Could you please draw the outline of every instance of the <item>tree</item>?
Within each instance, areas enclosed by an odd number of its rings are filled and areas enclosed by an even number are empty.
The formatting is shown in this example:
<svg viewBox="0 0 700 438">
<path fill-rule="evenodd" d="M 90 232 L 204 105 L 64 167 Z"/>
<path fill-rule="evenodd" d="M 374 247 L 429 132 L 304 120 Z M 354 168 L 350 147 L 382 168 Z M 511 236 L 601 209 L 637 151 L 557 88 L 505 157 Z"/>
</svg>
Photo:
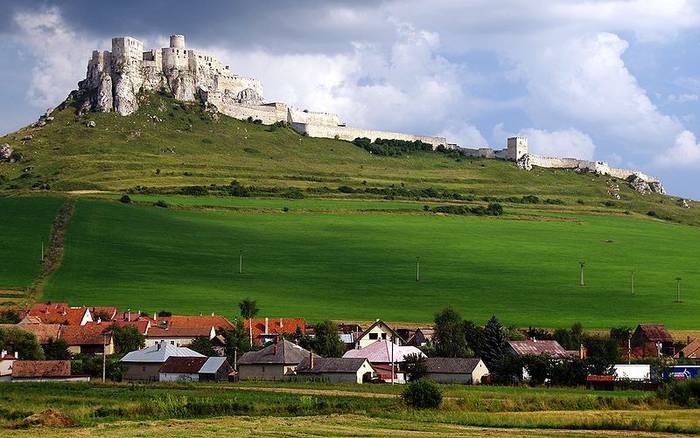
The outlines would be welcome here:
<svg viewBox="0 0 700 438">
<path fill-rule="evenodd" d="M 408 377 L 408 380 L 411 381 L 417 380 L 425 376 L 427 372 L 427 367 L 425 357 L 416 353 L 412 353 L 404 357 L 404 362 L 403 366 L 404 370 Z"/>
<path fill-rule="evenodd" d="M 121 327 L 115 324 L 111 326 L 113 340 L 115 345 L 115 354 L 126 354 L 126 353 L 144 348 L 145 344 L 145 337 L 134 326 L 126 325 Z"/>
<path fill-rule="evenodd" d="M 56 340 L 52 339 L 49 339 L 48 343 L 43 346 L 43 348 L 46 360 L 67 360 L 71 358 L 71 354 L 68 349 L 68 344 L 64 340 L 60 339 Z"/>
<path fill-rule="evenodd" d="M 522 358 L 525 367 L 530 378 L 530 384 L 541 385 L 550 377 L 553 361 L 549 355 L 545 354 L 543 355 L 536 355 L 526 356 Z"/>
<path fill-rule="evenodd" d="M 471 321 L 464 321 L 464 334 L 467 345 L 467 347 L 473 351 L 476 356 L 481 356 L 481 352 L 483 343 L 483 329 Z"/>
<path fill-rule="evenodd" d="M 249 320 L 249 337 L 250 345 L 252 348 L 253 342 L 252 319 L 259 312 L 256 301 L 247 298 L 239 303 L 239 307 L 241 315 L 245 318 Z"/>
<path fill-rule="evenodd" d="M 484 328 L 483 335 L 483 342 L 480 356 L 489 369 L 496 369 L 496 366 L 506 354 L 507 350 L 507 340 L 503 326 L 494 315 L 488 321 Z"/>
<path fill-rule="evenodd" d="M 449 307 L 436 314 L 434 319 L 435 327 L 434 341 L 436 354 L 441 357 L 467 357 L 469 352 L 467 346 L 464 331 L 464 323 L 459 313 L 450 307 Z"/>
<path fill-rule="evenodd" d="M 442 399 L 442 394 L 437 384 L 427 380 L 419 380 L 414 382 L 409 383 L 401 394 L 401 397 L 407 405 L 418 409 L 429 408 L 436 408 L 440 406 Z"/>
<path fill-rule="evenodd" d="M 16 324 L 20 322 L 20 318 L 16 311 L 11 310 L 7 310 L 5 311 L 1 311 L 0 314 L 0 324 Z"/>
<path fill-rule="evenodd" d="M 345 347 L 339 336 L 339 331 L 337 325 L 329 320 L 327 320 L 320 323 L 316 326 L 316 334 L 312 341 L 313 350 L 318 354 L 325 357 L 341 357 L 345 352 Z"/>
<path fill-rule="evenodd" d="M 195 338 L 194 338 L 192 342 L 188 348 L 205 356 L 210 357 L 217 356 L 216 352 L 213 347 L 209 338 L 205 336 L 200 336 Z"/>
<path fill-rule="evenodd" d="M 237 319 L 234 323 L 234 327 L 232 330 L 220 329 L 220 335 L 224 337 L 226 344 L 225 349 L 227 358 L 232 365 L 235 364 L 236 356 L 240 356 L 242 353 L 252 350 L 251 346 L 249 342 L 248 335 L 241 320 Z"/>
<path fill-rule="evenodd" d="M 8 328 L 0 328 L 0 350 L 6 350 L 18 353 L 20 359 L 27 360 L 40 360 L 44 359 L 44 353 L 34 334 L 14 327 Z"/>
</svg>

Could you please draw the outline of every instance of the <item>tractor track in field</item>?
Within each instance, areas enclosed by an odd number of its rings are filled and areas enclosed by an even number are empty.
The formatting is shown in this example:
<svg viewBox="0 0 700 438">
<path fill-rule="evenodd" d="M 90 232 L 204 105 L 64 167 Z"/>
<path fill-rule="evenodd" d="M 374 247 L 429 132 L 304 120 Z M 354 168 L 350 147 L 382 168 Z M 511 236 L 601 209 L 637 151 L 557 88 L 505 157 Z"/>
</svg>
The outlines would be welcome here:
<svg viewBox="0 0 700 438">
<path fill-rule="evenodd" d="M 40 262 L 40 270 L 38 276 L 28 289 L 28 294 L 26 298 L 30 303 L 39 299 L 43 293 L 45 282 L 60 267 L 63 260 L 64 250 L 64 240 L 67 229 L 75 209 L 76 200 L 68 197 L 60 208 L 53 222 L 48 244 L 44 251 L 43 258 Z"/>
</svg>

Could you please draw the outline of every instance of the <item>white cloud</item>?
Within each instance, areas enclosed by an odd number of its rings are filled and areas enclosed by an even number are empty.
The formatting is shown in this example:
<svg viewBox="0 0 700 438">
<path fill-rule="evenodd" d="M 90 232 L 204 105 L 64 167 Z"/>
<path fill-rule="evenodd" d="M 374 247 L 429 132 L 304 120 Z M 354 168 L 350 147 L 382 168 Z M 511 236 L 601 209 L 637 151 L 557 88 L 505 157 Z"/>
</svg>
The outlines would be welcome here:
<svg viewBox="0 0 700 438">
<path fill-rule="evenodd" d="M 439 135 L 447 138 L 448 141 L 457 143 L 461 147 L 471 148 L 488 147 L 489 145 L 487 141 L 476 127 L 468 123 L 464 123 L 458 126 L 453 126 L 440 132 Z"/>
<path fill-rule="evenodd" d="M 19 31 L 14 38 L 20 46 L 26 48 L 35 59 L 30 85 L 27 95 L 28 102 L 36 107 L 43 108 L 54 106 L 65 98 L 70 90 L 77 88 L 77 81 L 84 77 L 88 60 L 92 50 L 100 46 L 98 42 L 89 40 L 77 33 L 65 23 L 58 8 L 54 7 L 42 10 L 18 12 L 13 17 L 14 24 L 18 27 Z"/>
<path fill-rule="evenodd" d="M 685 167 L 693 167 L 700 164 L 700 144 L 697 143 L 696 137 L 692 132 L 685 130 L 676 137 L 675 144 L 655 160 L 656 164 L 662 167 L 670 167 L 674 168 Z"/>
<path fill-rule="evenodd" d="M 528 139 L 528 152 L 538 155 L 558 157 L 571 157 L 583 159 L 593 159 L 596 148 L 591 138 L 587 135 L 575 129 L 568 129 L 555 131 L 551 131 L 529 128 L 520 131 L 519 135 L 525 135 Z"/>
<path fill-rule="evenodd" d="M 669 101 L 675 103 L 683 103 L 694 102 L 700 100 L 700 95 L 692 93 L 684 93 L 679 95 L 671 94 L 667 97 Z"/>
</svg>

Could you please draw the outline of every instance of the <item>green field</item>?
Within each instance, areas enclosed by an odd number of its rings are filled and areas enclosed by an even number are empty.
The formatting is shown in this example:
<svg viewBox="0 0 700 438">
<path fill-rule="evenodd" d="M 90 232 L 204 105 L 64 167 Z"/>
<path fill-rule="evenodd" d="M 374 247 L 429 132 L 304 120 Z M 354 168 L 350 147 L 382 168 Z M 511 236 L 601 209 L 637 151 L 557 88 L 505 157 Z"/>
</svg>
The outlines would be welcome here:
<svg viewBox="0 0 700 438">
<path fill-rule="evenodd" d="M 80 427 L 68 430 L 72 436 L 206 436 L 214 433 L 239 436 L 403 436 L 417 434 L 433 437 L 455 434 L 471 436 L 570 436 L 579 433 L 586 436 L 650 436 L 666 432 L 696 434 L 700 432 L 697 409 L 683 409 L 656 398 L 654 394 L 631 391 L 604 393 L 576 389 L 521 388 L 486 386 L 441 385 L 444 397 L 440 409 L 415 410 L 407 407 L 398 397 L 403 387 L 384 385 L 339 385 L 312 383 L 267 382 L 230 384 L 153 384 L 149 385 L 58 383 L 0 383 L 0 426 L 12 426 L 28 416 L 52 408 L 76 421 Z M 60 432 L 54 429 L 30 429 L 24 433 L 28 436 L 42 432 L 49 436 Z"/>
<path fill-rule="evenodd" d="M 300 316 L 314 322 L 326 318 L 349 320 L 370 320 L 378 318 L 399 322 L 428 322 L 439 309 L 451 304 L 466 317 L 482 323 L 494 313 L 507 324 L 522 326 L 562 327 L 579 321 L 591 329 L 643 322 L 661 322 L 675 329 L 696 329 L 700 300 L 696 285 L 700 279 L 697 262 L 700 228 L 629 217 L 559 215 L 489 218 L 437 215 L 416 210 L 391 212 L 363 210 L 314 211 L 311 207 L 285 212 L 278 208 L 259 210 L 162 209 L 146 204 L 124 205 L 112 200 L 79 200 L 66 236 L 64 264 L 46 285 L 44 299 L 80 305 L 110 305 L 148 311 L 166 310 L 193 314 L 215 312 L 235 316 L 239 300 L 248 296 L 258 301 L 264 317 Z M 586 260 L 586 287 L 578 287 L 578 260 Z M 683 277 L 683 303 L 674 303 L 676 276 Z M 238 274 L 239 250 L 244 250 L 244 274 Z M 420 257 L 421 279 L 415 282 L 415 257 Z M 635 269 L 635 294 L 630 293 L 630 270 Z"/>
<path fill-rule="evenodd" d="M 0 289 L 18 289 L 27 287 L 33 282 L 39 271 L 39 265 L 42 241 L 47 245 L 52 222 L 63 200 L 56 198 L 1 198 L 0 203 L 0 265 Z"/>
</svg>

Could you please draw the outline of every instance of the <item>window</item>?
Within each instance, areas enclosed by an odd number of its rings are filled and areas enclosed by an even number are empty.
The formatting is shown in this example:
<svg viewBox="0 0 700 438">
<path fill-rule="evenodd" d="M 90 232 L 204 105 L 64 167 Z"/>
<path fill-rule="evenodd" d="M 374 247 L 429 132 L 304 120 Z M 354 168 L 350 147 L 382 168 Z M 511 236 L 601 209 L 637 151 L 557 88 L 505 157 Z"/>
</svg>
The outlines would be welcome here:
<svg viewBox="0 0 700 438">
<path fill-rule="evenodd" d="M 369 335 L 369 339 L 372 340 L 377 340 L 378 338 L 378 334 L 376 333 L 370 333 Z"/>
<path fill-rule="evenodd" d="M 171 345 L 174 345 L 176 343 L 174 341 L 170 341 Z"/>
</svg>

